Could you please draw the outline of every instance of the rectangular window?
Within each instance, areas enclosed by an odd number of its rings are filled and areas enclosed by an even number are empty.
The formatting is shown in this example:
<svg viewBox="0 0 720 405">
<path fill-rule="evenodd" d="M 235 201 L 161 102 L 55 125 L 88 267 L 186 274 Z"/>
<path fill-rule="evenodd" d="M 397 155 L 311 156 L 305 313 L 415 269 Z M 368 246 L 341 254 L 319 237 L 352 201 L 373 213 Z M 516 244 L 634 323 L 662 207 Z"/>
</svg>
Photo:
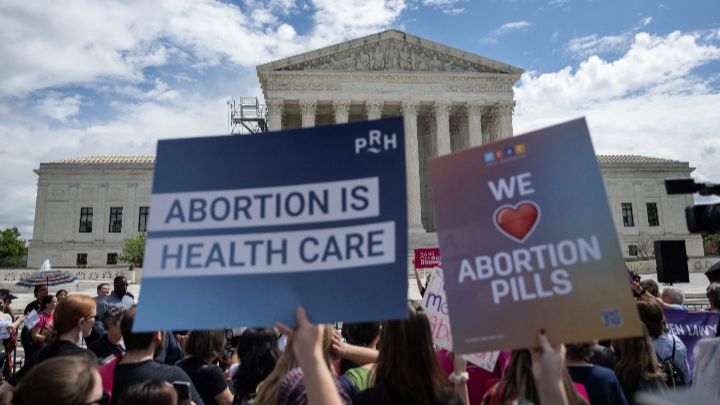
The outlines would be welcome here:
<svg viewBox="0 0 720 405">
<path fill-rule="evenodd" d="M 139 211 L 138 232 L 146 232 L 147 228 L 147 222 L 149 214 L 149 207 L 141 207 L 140 206 Z"/>
<path fill-rule="evenodd" d="M 107 265 L 116 265 L 118 260 L 118 256 L 117 253 L 108 253 L 107 256 Z"/>
<path fill-rule="evenodd" d="M 79 266 L 86 266 L 87 264 L 87 253 L 79 253 L 77 254 L 76 265 Z"/>
<path fill-rule="evenodd" d="M 628 245 L 628 252 L 629 256 L 638 256 L 638 249 L 637 245 Z"/>
<path fill-rule="evenodd" d="M 652 202 L 654 203 L 648 203 L 646 204 L 647 208 L 648 222 L 650 227 L 655 226 L 659 226 L 659 220 L 657 207 L 657 203 Z"/>
<path fill-rule="evenodd" d="M 109 233 L 120 233 L 122 230 L 122 215 L 123 207 L 110 207 L 110 212 Z"/>
<path fill-rule="evenodd" d="M 626 227 L 634 227 L 634 219 L 632 209 L 632 204 L 630 203 L 621 203 L 622 211 L 623 225 Z"/>
<path fill-rule="evenodd" d="M 88 233 L 92 232 L 93 211 L 93 207 L 81 207 L 80 219 L 79 232 L 82 233 Z"/>
</svg>

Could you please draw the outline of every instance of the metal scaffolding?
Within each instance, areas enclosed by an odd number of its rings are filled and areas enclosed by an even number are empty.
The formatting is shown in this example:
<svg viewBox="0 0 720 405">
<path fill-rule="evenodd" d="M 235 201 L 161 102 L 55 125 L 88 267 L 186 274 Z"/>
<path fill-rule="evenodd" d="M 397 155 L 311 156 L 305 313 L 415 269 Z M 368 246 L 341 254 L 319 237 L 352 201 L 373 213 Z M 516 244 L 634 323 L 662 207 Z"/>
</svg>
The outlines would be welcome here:
<svg viewBox="0 0 720 405">
<path fill-rule="evenodd" d="M 262 132 L 267 132 L 266 113 L 265 105 L 259 103 L 258 98 L 254 97 L 241 97 L 237 102 L 233 97 L 227 101 L 228 109 L 228 128 L 230 135 L 237 135 L 254 134 Z"/>
</svg>

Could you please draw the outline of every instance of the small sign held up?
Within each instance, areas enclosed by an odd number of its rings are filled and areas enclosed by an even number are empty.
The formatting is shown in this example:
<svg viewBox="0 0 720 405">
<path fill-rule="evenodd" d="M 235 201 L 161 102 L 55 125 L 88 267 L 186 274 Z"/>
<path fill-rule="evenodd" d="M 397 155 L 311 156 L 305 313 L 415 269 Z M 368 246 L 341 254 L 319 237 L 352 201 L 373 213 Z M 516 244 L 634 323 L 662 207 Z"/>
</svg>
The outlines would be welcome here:
<svg viewBox="0 0 720 405">
<path fill-rule="evenodd" d="M 414 262 L 415 268 L 420 269 L 441 267 L 440 250 L 439 248 L 420 248 L 414 250 Z"/>
</svg>

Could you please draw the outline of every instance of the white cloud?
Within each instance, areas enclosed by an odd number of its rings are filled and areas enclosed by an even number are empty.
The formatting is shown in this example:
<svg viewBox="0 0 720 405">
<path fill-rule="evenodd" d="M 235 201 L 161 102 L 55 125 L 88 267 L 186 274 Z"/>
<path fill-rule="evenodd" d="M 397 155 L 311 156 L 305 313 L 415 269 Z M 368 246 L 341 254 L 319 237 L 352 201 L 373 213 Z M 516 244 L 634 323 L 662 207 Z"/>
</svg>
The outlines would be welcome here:
<svg viewBox="0 0 720 405">
<path fill-rule="evenodd" d="M 80 110 L 80 106 L 82 102 L 82 98 L 80 95 L 64 96 L 56 92 L 49 92 L 45 98 L 38 104 L 38 109 L 41 114 L 62 122 L 66 122 L 68 118 L 76 115 Z"/>
<path fill-rule="evenodd" d="M 460 14 L 465 11 L 465 7 L 459 7 L 455 6 L 459 3 L 467 0 L 422 0 L 422 4 L 425 6 L 430 6 L 434 7 L 438 9 L 445 14 L 452 15 L 456 15 Z"/>
<path fill-rule="evenodd" d="M 106 1 L 80 0 L 70 5 L 59 2 L 15 2 L 5 6 L 0 18 L 0 58 L 3 62 L 3 74 L 0 78 L 0 94 L 17 96 L 39 89 L 67 85 L 116 80 L 137 83 L 144 81 L 144 68 L 172 63 L 192 63 L 198 66 L 217 65 L 224 61 L 248 67 L 390 27 L 406 6 L 404 0 L 371 0 L 360 2 L 345 0 L 312 0 L 314 27 L 308 35 L 300 36 L 292 26 L 279 20 L 274 12 L 295 8 L 295 1 L 278 0 L 267 3 L 251 2 L 246 8 L 213 0 L 191 1 L 161 1 L 157 3 L 135 0 L 122 3 Z"/>
<path fill-rule="evenodd" d="M 610 52 L 614 52 L 626 49 L 632 41 L 633 36 L 629 33 L 625 33 L 619 35 L 599 36 L 595 34 L 583 37 L 573 38 L 568 42 L 567 48 L 575 57 L 585 57 L 599 53 L 604 54 Z"/>
<path fill-rule="evenodd" d="M 706 40 L 707 36 L 701 33 L 685 33 L 675 32 L 665 36 L 655 36 L 644 33 L 636 34 L 627 52 L 616 60 L 607 61 L 596 55 L 590 56 L 575 69 L 570 66 L 553 73 L 537 74 L 531 72 L 524 74 L 516 91 L 517 106 L 515 120 L 516 132 L 520 133 L 581 116 L 587 117 L 597 154 L 639 154 L 688 161 L 697 169 L 694 175 L 720 182 L 720 161 L 717 154 L 720 149 L 720 138 L 716 135 L 720 124 L 720 95 L 706 80 L 695 74 L 697 68 L 720 61 L 720 44 Z"/>
<path fill-rule="evenodd" d="M 641 22 L 641 25 L 644 27 L 648 25 L 652 22 L 653 18 L 652 16 L 647 16 L 649 17 L 645 17 Z"/>
<path fill-rule="evenodd" d="M 515 31 L 524 31 L 533 26 L 533 23 L 526 21 L 512 21 L 514 22 L 509 22 L 502 25 L 481 39 L 481 42 L 486 43 L 493 44 L 497 42 L 498 38 L 510 32 Z"/>
</svg>

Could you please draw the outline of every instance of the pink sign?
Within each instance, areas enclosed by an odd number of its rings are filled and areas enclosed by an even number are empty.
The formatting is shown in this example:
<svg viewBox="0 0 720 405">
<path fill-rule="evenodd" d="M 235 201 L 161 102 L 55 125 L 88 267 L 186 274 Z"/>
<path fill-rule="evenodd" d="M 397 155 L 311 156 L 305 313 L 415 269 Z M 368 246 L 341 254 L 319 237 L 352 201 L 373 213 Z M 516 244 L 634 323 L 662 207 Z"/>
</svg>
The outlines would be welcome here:
<svg viewBox="0 0 720 405">
<path fill-rule="evenodd" d="M 415 268 L 430 268 L 441 267 L 440 252 L 440 248 L 422 248 L 414 250 L 415 256 L 414 262 Z"/>
</svg>

